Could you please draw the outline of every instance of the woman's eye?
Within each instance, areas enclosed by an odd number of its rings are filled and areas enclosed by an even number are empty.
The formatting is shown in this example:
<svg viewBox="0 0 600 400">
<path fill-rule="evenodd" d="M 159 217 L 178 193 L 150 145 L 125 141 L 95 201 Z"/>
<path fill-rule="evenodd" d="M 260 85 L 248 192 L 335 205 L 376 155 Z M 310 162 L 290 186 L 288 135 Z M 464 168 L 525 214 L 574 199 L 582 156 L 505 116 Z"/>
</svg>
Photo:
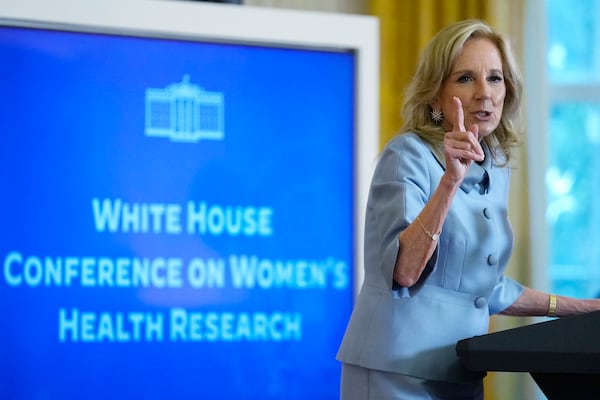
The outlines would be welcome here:
<svg viewBox="0 0 600 400">
<path fill-rule="evenodd" d="M 463 75 L 458 78 L 458 82 L 461 83 L 466 83 L 471 81 L 472 79 L 473 78 L 469 75 Z"/>
<path fill-rule="evenodd" d="M 490 82 L 498 83 L 503 81 L 503 77 L 498 75 L 495 75 L 488 78 Z"/>
</svg>

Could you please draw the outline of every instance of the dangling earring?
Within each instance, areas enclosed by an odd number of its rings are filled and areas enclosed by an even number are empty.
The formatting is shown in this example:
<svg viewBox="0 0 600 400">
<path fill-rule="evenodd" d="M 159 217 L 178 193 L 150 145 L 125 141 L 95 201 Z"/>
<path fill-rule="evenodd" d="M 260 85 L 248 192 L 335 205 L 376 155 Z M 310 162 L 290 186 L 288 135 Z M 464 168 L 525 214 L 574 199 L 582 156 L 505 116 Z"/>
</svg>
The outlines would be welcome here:
<svg viewBox="0 0 600 400">
<path fill-rule="evenodd" d="M 436 109 L 432 109 L 431 114 L 431 118 L 434 123 L 439 124 L 442 122 L 443 118 L 443 114 L 441 110 Z"/>
</svg>

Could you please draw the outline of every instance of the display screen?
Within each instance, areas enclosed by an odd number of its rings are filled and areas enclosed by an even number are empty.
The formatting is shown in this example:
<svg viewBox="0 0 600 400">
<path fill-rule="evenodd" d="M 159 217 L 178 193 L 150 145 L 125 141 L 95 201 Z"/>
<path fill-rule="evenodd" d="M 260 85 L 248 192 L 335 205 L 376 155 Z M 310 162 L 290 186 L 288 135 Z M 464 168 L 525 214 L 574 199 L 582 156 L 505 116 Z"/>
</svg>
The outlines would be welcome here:
<svg viewBox="0 0 600 400">
<path fill-rule="evenodd" d="M 337 399 L 340 365 L 334 358 L 352 308 L 355 223 L 355 55 L 351 52 L 275 47 L 20 27 L 0 25 L 0 185 L 0 393 L 6 399 Z"/>
</svg>

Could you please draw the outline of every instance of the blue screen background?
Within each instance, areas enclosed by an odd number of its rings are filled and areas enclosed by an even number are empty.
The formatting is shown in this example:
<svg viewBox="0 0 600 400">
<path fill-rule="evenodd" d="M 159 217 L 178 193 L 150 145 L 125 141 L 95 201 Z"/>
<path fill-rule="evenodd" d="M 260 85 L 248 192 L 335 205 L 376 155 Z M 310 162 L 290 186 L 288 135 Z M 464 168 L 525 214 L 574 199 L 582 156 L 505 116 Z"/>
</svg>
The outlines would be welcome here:
<svg viewBox="0 0 600 400">
<path fill-rule="evenodd" d="M 0 256 L 3 264 L 0 282 L 0 391 L 6 399 L 155 399 L 176 398 L 329 399 L 338 397 L 339 364 L 334 357 L 351 311 L 354 222 L 354 56 L 350 53 L 266 47 L 0 27 L 0 186 Z M 241 289 L 228 284 L 219 288 L 84 287 L 76 282 L 70 286 L 10 284 L 8 276 L 22 273 L 18 265 L 7 265 L 7 256 L 15 251 L 25 257 L 177 257 L 185 261 L 194 257 L 227 259 L 232 253 L 273 260 L 342 260 L 347 280 L 343 285 L 304 289 L 282 287 Z M 286 312 L 302 314 L 301 340 L 182 341 L 96 342 L 59 341 L 58 309 L 75 309 L 91 313 L 166 312 L 173 308 L 202 312 Z M 273 236 L 250 236 L 117 232 L 99 232 L 94 225 L 92 199 L 117 199 L 129 203 L 185 204 L 190 201 L 212 205 L 271 207 Z M 193 84 L 224 95 L 224 139 L 183 143 L 145 135 L 145 90 L 179 83 L 187 74 Z"/>
</svg>

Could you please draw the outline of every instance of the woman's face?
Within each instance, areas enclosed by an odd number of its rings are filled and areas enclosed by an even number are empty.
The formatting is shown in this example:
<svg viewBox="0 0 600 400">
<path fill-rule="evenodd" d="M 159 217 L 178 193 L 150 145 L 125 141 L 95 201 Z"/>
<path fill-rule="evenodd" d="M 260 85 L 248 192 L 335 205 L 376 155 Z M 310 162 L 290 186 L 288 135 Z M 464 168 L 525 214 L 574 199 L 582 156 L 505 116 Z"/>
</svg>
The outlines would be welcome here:
<svg viewBox="0 0 600 400">
<path fill-rule="evenodd" d="M 480 140 L 494 131 L 500 122 L 506 93 L 502 61 L 499 50 L 492 42 L 484 38 L 474 38 L 466 42 L 461 53 L 457 58 L 449 76 L 442 86 L 439 96 L 432 105 L 442 111 L 444 116 L 442 126 L 445 131 L 458 130 L 458 126 L 454 126 L 456 122 L 456 106 L 453 100 L 454 96 L 458 97 L 462 103 L 464 114 L 464 126 L 468 131 L 473 124 L 478 124 Z"/>
</svg>

